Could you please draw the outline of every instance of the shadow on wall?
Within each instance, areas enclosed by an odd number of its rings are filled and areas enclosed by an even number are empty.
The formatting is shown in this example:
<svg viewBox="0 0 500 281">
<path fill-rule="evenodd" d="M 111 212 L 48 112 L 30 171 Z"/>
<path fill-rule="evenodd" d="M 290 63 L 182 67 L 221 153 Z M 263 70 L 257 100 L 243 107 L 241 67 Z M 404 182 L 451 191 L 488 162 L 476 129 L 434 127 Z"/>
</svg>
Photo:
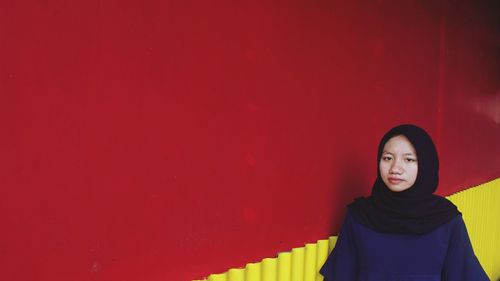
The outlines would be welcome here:
<svg viewBox="0 0 500 281">
<path fill-rule="evenodd" d="M 358 157 L 348 156 L 344 156 L 342 160 L 343 165 L 339 174 L 339 178 L 337 182 L 338 186 L 333 187 L 336 191 L 331 201 L 331 212 L 330 219 L 331 217 L 330 234 L 333 235 L 337 235 L 343 222 L 347 210 L 346 206 L 352 202 L 356 198 L 360 196 L 366 196 L 370 194 L 364 194 L 364 190 L 366 190 L 367 180 L 370 176 L 368 172 L 363 165 L 359 165 L 363 160 Z"/>
</svg>

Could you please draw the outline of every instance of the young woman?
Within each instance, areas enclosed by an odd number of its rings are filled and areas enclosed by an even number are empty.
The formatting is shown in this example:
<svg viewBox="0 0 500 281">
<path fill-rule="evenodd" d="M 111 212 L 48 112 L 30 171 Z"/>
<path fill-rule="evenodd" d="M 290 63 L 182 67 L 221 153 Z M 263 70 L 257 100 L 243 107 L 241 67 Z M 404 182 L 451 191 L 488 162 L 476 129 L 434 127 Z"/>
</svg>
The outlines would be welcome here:
<svg viewBox="0 0 500 281">
<path fill-rule="evenodd" d="M 320 271 L 327 281 L 484 281 L 489 280 L 473 251 L 462 216 L 454 204 L 445 198 L 433 194 L 438 186 L 438 174 L 439 164 L 436 149 L 429 135 L 422 129 L 413 125 L 400 125 L 386 133 L 379 144 L 377 157 L 378 163 L 378 175 L 372 189 L 371 196 L 358 198 L 348 205 L 347 214 L 335 247 Z"/>
</svg>

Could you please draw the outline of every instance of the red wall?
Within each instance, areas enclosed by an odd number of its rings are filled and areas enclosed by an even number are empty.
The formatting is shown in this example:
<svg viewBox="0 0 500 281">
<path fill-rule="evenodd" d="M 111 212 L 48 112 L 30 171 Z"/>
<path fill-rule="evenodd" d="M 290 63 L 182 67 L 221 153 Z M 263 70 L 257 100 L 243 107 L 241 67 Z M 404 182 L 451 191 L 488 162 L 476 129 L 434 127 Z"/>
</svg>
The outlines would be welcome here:
<svg viewBox="0 0 500 281">
<path fill-rule="evenodd" d="M 376 170 L 375 155 L 377 142 L 385 131 L 397 123 L 408 122 L 424 126 L 435 138 L 441 157 L 441 195 L 446 195 L 500 176 L 500 101 L 500 30 L 498 1 L 363 1 L 363 5 L 342 1 L 98 1 L 25 0 L 0 2 L 0 180 L 0 278 L 7 281 L 120 280 L 124 281 L 189 280 L 268 257 L 337 232 L 345 207 L 355 196 L 368 195 Z"/>
</svg>

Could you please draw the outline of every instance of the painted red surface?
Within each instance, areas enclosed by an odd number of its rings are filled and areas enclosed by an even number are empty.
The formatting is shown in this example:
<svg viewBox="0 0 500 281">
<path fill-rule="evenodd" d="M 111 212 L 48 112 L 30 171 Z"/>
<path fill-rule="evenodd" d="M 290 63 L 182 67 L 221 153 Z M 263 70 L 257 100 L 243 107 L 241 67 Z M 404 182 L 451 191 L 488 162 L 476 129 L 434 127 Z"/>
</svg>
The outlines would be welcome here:
<svg viewBox="0 0 500 281">
<path fill-rule="evenodd" d="M 435 137 L 441 157 L 441 190 L 443 196 L 500 176 L 499 148 L 500 44 L 499 4 L 492 1 L 364 1 L 362 5 L 345 1 L 96 1 L 18 1 L 0 2 L 0 164 L 0 280 L 11 281 L 121 280 L 125 281 L 190 280 L 235 267 L 320 239 L 338 231 L 345 205 L 355 197 L 368 194 L 376 172 L 375 153 L 377 142 L 386 129 L 403 122 L 416 123 L 426 128 Z"/>
</svg>

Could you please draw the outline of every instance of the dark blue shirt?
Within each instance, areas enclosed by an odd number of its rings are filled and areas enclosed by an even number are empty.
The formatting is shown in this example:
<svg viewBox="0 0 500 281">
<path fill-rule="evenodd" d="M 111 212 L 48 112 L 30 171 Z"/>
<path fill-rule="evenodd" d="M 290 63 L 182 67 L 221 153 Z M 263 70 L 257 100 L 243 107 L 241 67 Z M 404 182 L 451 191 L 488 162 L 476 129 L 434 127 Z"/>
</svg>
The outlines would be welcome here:
<svg viewBox="0 0 500 281">
<path fill-rule="evenodd" d="M 326 281 L 484 281 L 490 281 L 475 255 L 463 220 L 460 214 L 447 223 L 424 235 L 407 235 L 379 233 L 356 222 L 348 211 L 334 249 L 319 272 L 324 276 Z"/>
</svg>

